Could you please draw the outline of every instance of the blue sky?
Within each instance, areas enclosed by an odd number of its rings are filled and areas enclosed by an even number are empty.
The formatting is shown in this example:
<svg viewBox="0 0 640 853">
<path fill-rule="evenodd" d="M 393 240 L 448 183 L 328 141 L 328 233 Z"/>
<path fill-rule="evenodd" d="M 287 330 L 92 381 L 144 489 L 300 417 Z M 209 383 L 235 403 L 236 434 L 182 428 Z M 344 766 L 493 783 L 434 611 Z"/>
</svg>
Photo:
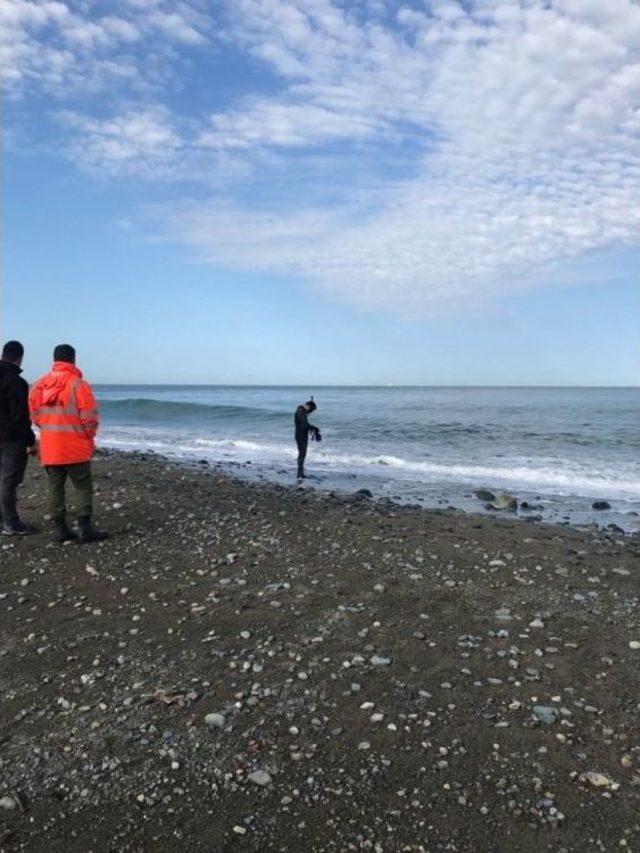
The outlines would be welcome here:
<svg viewBox="0 0 640 853">
<path fill-rule="evenodd" d="M 638 6 L 623 0 L 603 4 L 594 0 L 392 2 L 388 0 L 226 0 L 78 2 L 7 0 L 3 3 L 5 115 L 2 337 L 19 337 L 28 348 L 25 369 L 32 376 L 45 370 L 53 343 L 74 342 L 84 371 L 96 382 L 494 384 L 637 384 L 640 305 L 637 192 Z"/>
</svg>

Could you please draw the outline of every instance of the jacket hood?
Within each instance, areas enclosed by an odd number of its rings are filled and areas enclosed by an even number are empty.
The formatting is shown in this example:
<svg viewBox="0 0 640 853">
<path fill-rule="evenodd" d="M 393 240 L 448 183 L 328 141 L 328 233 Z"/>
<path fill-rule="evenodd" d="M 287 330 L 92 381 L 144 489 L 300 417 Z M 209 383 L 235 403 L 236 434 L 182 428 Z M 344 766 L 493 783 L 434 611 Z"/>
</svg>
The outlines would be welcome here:
<svg viewBox="0 0 640 853">
<path fill-rule="evenodd" d="M 76 366 L 66 362 L 54 362 L 51 371 L 39 382 L 42 390 L 42 403 L 45 405 L 54 405 L 66 402 L 63 397 L 70 382 L 75 378 L 82 378 L 82 373 Z"/>
<path fill-rule="evenodd" d="M 6 370 L 20 374 L 22 373 L 22 368 L 18 365 L 13 362 L 4 359 L 0 359 L 0 371 L 4 371 Z"/>
</svg>

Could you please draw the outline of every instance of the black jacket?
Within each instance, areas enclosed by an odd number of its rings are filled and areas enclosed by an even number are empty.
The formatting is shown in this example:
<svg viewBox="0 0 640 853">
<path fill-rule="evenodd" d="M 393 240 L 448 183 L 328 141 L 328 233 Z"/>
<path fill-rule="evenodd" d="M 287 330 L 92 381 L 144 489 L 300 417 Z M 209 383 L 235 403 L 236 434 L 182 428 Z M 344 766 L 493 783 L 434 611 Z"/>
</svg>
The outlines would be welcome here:
<svg viewBox="0 0 640 853">
<path fill-rule="evenodd" d="M 297 440 L 308 438 L 308 434 L 311 432 L 316 432 L 317 428 L 308 422 L 308 413 L 303 404 L 297 407 L 294 418 L 295 428 L 295 436 Z"/>
<path fill-rule="evenodd" d="M 11 442 L 22 442 L 27 448 L 35 444 L 35 436 L 32 429 L 29 415 L 28 396 L 29 390 L 27 382 L 20 375 L 22 371 L 16 364 L 0 359 L 0 443 Z"/>
</svg>

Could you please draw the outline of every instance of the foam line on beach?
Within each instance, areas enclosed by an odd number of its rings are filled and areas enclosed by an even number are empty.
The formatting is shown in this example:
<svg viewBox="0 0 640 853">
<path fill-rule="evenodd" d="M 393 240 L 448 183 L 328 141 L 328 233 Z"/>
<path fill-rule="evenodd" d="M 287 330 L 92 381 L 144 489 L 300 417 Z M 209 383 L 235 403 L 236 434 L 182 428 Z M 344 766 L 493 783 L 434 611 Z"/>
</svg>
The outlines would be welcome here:
<svg viewBox="0 0 640 853">
<path fill-rule="evenodd" d="M 324 469 L 327 474 L 358 470 L 367 475 L 396 481 L 410 480 L 428 483 L 449 482 L 473 486 L 490 484 L 494 486 L 553 494 L 608 497 L 624 500 L 635 500 L 640 492 L 640 479 L 620 477 L 616 472 L 581 470 L 568 460 L 545 460 L 546 465 L 528 465 L 517 459 L 503 465 L 462 463 L 451 461 L 438 462 L 407 459 L 393 455 L 340 453 L 313 447 L 310 457 L 314 466 Z M 250 462 L 266 466 L 290 465 L 296 454 L 295 446 L 291 445 L 262 443 L 245 439 L 169 436 L 151 432 L 122 434 L 125 430 L 119 429 L 118 433 L 107 431 L 104 440 L 105 445 L 125 449 L 148 449 L 185 459 L 206 458 L 210 461 L 225 461 Z"/>
</svg>

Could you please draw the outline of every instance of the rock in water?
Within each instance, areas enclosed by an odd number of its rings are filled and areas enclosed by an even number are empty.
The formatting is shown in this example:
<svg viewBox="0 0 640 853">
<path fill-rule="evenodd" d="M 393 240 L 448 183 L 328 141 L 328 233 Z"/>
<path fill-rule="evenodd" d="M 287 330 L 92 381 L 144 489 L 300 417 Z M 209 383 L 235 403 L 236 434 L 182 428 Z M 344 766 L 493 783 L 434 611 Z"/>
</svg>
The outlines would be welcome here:
<svg viewBox="0 0 640 853">
<path fill-rule="evenodd" d="M 491 502 L 495 501 L 496 495 L 492 492 L 486 489 L 479 489 L 474 492 L 474 494 L 479 500 Z"/>
<path fill-rule="evenodd" d="M 489 505 L 491 509 L 498 511 L 507 510 L 512 511 L 516 511 L 518 506 L 517 498 L 508 494 L 501 494 L 496 497 Z"/>
<path fill-rule="evenodd" d="M 612 508 L 608 501 L 604 500 L 597 500 L 592 503 L 592 508 L 596 510 L 606 510 Z"/>
<path fill-rule="evenodd" d="M 373 497 L 372 493 L 369 489 L 363 488 L 359 489 L 356 493 L 356 497 L 357 496 L 362 499 L 370 499 Z"/>
</svg>

